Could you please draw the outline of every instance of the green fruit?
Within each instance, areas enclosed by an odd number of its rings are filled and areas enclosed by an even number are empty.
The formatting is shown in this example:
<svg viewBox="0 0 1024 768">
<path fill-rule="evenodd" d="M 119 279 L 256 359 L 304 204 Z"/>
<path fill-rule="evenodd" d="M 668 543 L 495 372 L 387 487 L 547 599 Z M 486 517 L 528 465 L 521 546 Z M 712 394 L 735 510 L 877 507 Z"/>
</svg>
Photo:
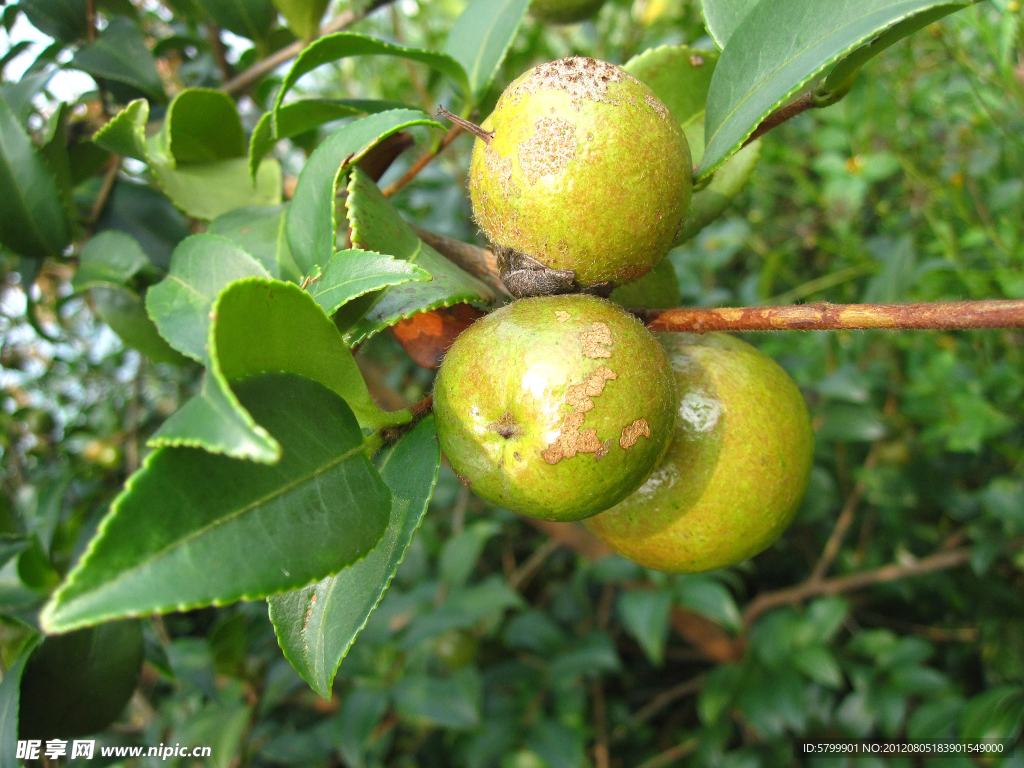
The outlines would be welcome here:
<svg viewBox="0 0 1024 768">
<path fill-rule="evenodd" d="M 646 567 L 671 572 L 697 572 L 729 566 L 755 555 L 775 541 L 791 521 L 807 487 L 812 466 L 813 436 L 807 408 L 800 391 L 781 367 L 751 345 L 724 334 L 679 334 L 659 334 L 675 370 L 680 401 L 675 437 L 666 458 L 643 487 L 619 505 L 587 521 L 587 526 L 616 552 Z"/>
<path fill-rule="evenodd" d="M 533 0 L 530 6 L 530 12 L 533 17 L 542 22 L 552 24 L 569 24 L 583 21 L 595 15 L 604 4 L 605 0 Z"/>
<path fill-rule="evenodd" d="M 544 64 L 526 72 L 510 84 L 481 128 L 494 136 L 476 140 L 470 171 L 470 189 L 475 219 L 494 247 L 504 279 L 514 295 L 567 292 L 573 288 L 591 289 L 623 284 L 647 273 L 670 250 L 688 210 L 692 188 L 692 168 L 689 149 L 681 128 L 651 89 L 615 65 L 586 58 L 574 57 Z M 551 291 L 544 285 L 532 290 L 528 280 L 521 291 L 515 279 L 509 284 L 508 273 L 542 273 L 546 268 L 568 276 L 568 285 Z"/>
<path fill-rule="evenodd" d="M 579 520 L 611 507 L 639 488 L 663 457 L 674 432 L 676 407 L 675 380 L 661 346 L 639 321 L 611 302 L 579 294 L 526 299 L 509 304 L 476 322 L 456 340 L 443 361 L 434 388 L 434 410 L 441 446 L 458 476 L 480 497 L 521 514 L 551 520 Z"/>
</svg>

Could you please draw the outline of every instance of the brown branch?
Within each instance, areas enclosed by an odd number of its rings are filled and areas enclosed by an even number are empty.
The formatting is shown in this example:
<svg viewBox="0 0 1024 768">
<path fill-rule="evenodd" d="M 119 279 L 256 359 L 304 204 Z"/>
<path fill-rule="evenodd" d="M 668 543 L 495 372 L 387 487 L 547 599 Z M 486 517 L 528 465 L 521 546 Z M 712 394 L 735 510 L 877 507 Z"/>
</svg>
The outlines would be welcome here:
<svg viewBox="0 0 1024 768">
<path fill-rule="evenodd" d="M 402 177 L 381 191 L 385 197 L 390 197 L 409 183 L 435 158 L 453 142 L 463 129 L 457 125 L 451 128 L 441 140 L 436 149 L 430 150 L 418 159 Z"/>
<path fill-rule="evenodd" d="M 638 768 L 659 768 L 670 764 L 690 754 L 697 748 L 698 744 L 697 739 L 690 739 L 659 754 L 641 764 Z"/>
<path fill-rule="evenodd" d="M 712 331 L 746 331 L 872 329 L 901 330 L 945 330 L 1024 327 L 1024 300 L 987 300 L 937 303 L 841 305 L 825 303 L 777 307 L 717 308 L 682 308 L 667 310 L 640 310 L 635 313 L 644 320 L 652 331 L 669 331 L 702 333 Z"/>
<path fill-rule="evenodd" d="M 847 499 L 821 555 L 808 580 L 812 582 L 817 582 L 823 579 L 839 551 L 842 542 L 852 522 L 861 498 L 866 489 L 866 483 L 862 478 L 855 485 L 852 491 Z M 865 470 L 872 470 L 877 460 L 877 443 L 870 451 L 864 465 Z"/>
<path fill-rule="evenodd" d="M 213 22 L 206 23 L 208 39 L 214 59 L 225 81 L 229 81 L 233 74 L 233 70 L 226 56 L 226 47 L 221 36 L 221 28 Z"/>
<path fill-rule="evenodd" d="M 486 284 L 502 296 L 510 295 L 499 277 L 496 258 L 490 250 L 447 237 L 413 226 L 414 231 L 421 239 L 448 259 Z"/>
<path fill-rule="evenodd" d="M 524 561 L 522 565 L 512 570 L 507 579 L 509 587 L 515 591 L 520 591 L 536 573 L 544 562 L 561 544 L 553 538 L 549 538 L 540 546 Z"/>
<path fill-rule="evenodd" d="M 666 708 L 678 700 L 694 694 L 700 691 L 706 679 L 706 675 L 701 674 L 674 686 L 659 694 L 646 705 L 640 709 L 623 725 L 618 727 L 613 734 L 613 738 L 618 739 L 624 737 L 629 730 L 650 720 Z"/>
<path fill-rule="evenodd" d="M 86 38 L 87 42 L 94 42 L 96 38 L 95 19 L 95 0 L 86 0 Z"/>
<path fill-rule="evenodd" d="M 115 185 L 121 165 L 122 158 L 117 155 L 113 155 L 108 161 L 107 168 L 99 191 L 91 207 L 87 225 L 90 230 L 95 226 Z"/>
<path fill-rule="evenodd" d="M 257 62 L 240 74 L 221 86 L 221 91 L 230 94 L 241 92 L 261 78 L 296 56 L 305 48 L 308 42 L 300 40 L 288 45 L 267 57 Z M 378 9 L 389 4 L 395 0 L 375 0 L 362 10 L 349 9 L 339 14 L 320 29 L 320 35 L 323 36 L 340 31 L 362 20 Z"/>
<path fill-rule="evenodd" d="M 545 533 L 561 545 L 570 549 L 590 560 L 597 560 L 613 554 L 611 549 L 579 522 L 558 522 L 543 520 L 535 518 L 523 518 L 523 521 Z"/>
<path fill-rule="evenodd" d="M 802 95 L 789 104 L 782 107 L 769 114 L 758 126 L 742 146 L 746 146 L 783 123 L 802 113 L 818 106 L 817 101 L 813 92 L 809 92 Z"/>
<path fill-rule="evenodd" d="M 816 596 L 839 594 L 875 584 L 961 566 L 970 561 L 972 551 L 970 546 L 941 551 L 928 557 L 905 564 L 892 563 L 873 570 L 841 577 L 813 582 L 809 580 L 795 587 L 762 594 L 748 604 L 743 613 L 744 626 L 749 629 L 757 617 L 769 610 L 785 605 L 794 605 Z"/>
<path fill-rule="evenodd" d="M 594 680 L 591 685 L 591 694 L 593 702 L 593 716 L 595 735 L 595 744 L 593 749 L 595 768 L 610 768 L 606 705 L 604 693 L 600 680 Z"/>
</svg>

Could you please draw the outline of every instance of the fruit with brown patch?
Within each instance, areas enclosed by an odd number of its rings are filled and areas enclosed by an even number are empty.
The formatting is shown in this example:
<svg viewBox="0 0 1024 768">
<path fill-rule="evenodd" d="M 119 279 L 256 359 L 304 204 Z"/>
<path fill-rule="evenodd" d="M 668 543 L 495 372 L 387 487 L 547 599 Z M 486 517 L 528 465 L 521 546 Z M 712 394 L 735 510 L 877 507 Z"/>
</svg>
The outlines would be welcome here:
<svg viewBox="0 0 1024 768">
<path fill-rule="evenodd" d="M 664 455 L 674 431 L 677 404 L 674 377 L 662 348 L 641 323 L 613 303 L 586 294 L 525 299 L 509 304 L 475 323 L 456 340 L 443 361 L 434 388 L 434 411 L 441 445 L 455 472 L 480 497 L 521 514 L 551 520 L 579 520 L 618 503 L 641 485 Z"/>
<path fill-rule="evenodd" d="M 674 439 L 665 460 L 638 491 L 616 506 L 586 521 L 587 526 L 616 552 L 644 566 L 670 572 L 698 572 L 730 566 L 759 553 L 777 539 L 791 521 L 806 490 L 812 465 L 813 434 L 805 401 L 795 384 L 779 365 L 751 345 L 722 333 L 696 334 L 659 334 L 675 372 L 680 402 Z"/>
<path fill-rule="evenodd" d="M 546 295 L 584 290 L 605 295 L 614 287 L 641 277 L 663 258 L 672 246 L 689 207 L 692 189 L 692 169 L 689 149 L 683 131 L 651 89 L 614 65 L 588 58 L 574 57 L 539 65 L 523 74 L 506 88 L 491 115 L 479 127 L 470 169 L 470 189 L 475 219 L 493 246 L 504 282 L 513 296 Z"/>
</svg>

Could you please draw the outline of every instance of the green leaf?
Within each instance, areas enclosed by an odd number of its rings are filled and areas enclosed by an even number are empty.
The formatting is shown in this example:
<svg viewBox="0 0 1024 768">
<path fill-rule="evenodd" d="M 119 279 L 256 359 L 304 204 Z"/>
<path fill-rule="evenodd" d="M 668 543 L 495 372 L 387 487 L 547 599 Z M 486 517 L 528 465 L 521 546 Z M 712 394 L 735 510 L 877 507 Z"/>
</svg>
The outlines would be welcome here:
<svg viewBox="0 0 1024 768">
<path fill-rule="evenodd" d="M 476 102 L 489 87 L 508 51 L 517 33 L 530 4 L 530 0 L 471 0 L 452 26 L 447 39 L 445 53 L 461 65 L 468 79 L 469 93 Z"/>
<path fill-rule="evenodd" d="M 345 345 L 337 328 L 311 296 L 293 284 L 270 280 L 249 279 L 234 284 L 221 293 L 213 310 L 216 320 L 211 329 L 211 356 L 216 358 L 215 368 L 229 381 L 265 372 L 281 371 L 301 375 L 327 386 L 344 399 L 362 427 L 375 429 L 408 422 L 412 416 L 408 410 L 384 412 L 375 405 L 352 355 Z M 252 339 L 260 339 L 260 344 L 253 344 Z"/>
<path fill-rule="evenodd" d="M 406 108 L 401 102 L 353 99 L 319 99 L 311 98 L 284 105 L 273 111 L 264 113 L 254 129 L 250 140 L 249 155 L 250 172 L 254 174 L 259 163 L 280 139 L 290 138 L 316 128 L 325 123 L 361 114 L 374 114 L 383 111 Z M 276 132 L 273 119 L 276 113 Z"/>
<path fill-rule="evenodd" d="M 711 36 L 720 49 L 725 47 L 733 33 L 749 12 L 761 0 L 701 0 L 701 9 L 705 24 Z"/>
<path fill-rule="evenodd" d="M 20 654 L 5 671 L 0 681 L 0 742 L 6 746 L 0 752 L 0 768 L 21 768 L 21 762 L 17 759 L 15 750 L 9 747 L 18 741 L 20 686 L 28 660 L 39 642 L 43 639 L 41 635 L 36 634 L 22 649 Z"/>
<path fill-rule="evenodd" d="M 78 292 L 99 283 L 110 283 L 124 286 L 134 275 L 150 266 L 149 260 L 135 239 L 128 234 L 108 229 L 85 242 L 79 258 L 79 265 L 72 279 L 72 287 Z"/>
<path fill-rule="evenodd" d="M 355 163 L 378 142 L 397 131 L 415 125 L 441 126 L 423 113 L 415 110 L 391 110 L 366 117 L 339 128 L 320 144 L 310 157 L 299 176 L 286 219 L 286 232 L 291 251 L 300 270 L 306 275 L 313 274 L 316 266 L 324 266 L 337 250 L 335 239 L 337 225 L 335 201 L 339 181 L 348 167 Z"/>
<path fill-rule="evenodd" d="M 395 708 L 402 717 L 418 723 L 424 723 L 451 729 L 470 729 L 480 724 L 481 715 L 482 683 L 474 666 L 460 670 L 448 679 L 416 675 L 409 675 L 398 681 L 393 688 Z"/>
<path fill-rule="evenodd" d="M 191 217 L 208 220 L 240 207 L 276 205 L 281 202 L 282 174 L 280 164 L 272 159 L 264 160 L 260 165 L 254 182 L 250 176 L 246 157 L 229 160 L 175 168 L 155 163 L 150 166 L 162 189 L 180 209 Z"/>
<path fill-rule="evenodd" d="M 379 540 L 386 527 L 390 510 L 390 493 L 367 458 L 359 425 L 342 399 L 321 384 L 292 374 L 267 374 L 235 384 L 238 399 L 282 446 L 282 460 L 271 466 L 228 458 L 192 448 L 160 448 L 150 454 L 116 499 L 85 554 L 43 610 L 39 620 L 47 631 L 64 631 L 116 617 L 223 604 L 242 599 L 255 599 L 298 587 L 335 572 L 363 557 Z"/>
<path fill-rule="evenodd" d="M 929 12 L 931 20 L 972 4 L 972 0 L 951 3 L 946 0 L 839 0 L 835 2 L 809 4 L 802 0 L 761 0 L 740 22 L 720 58 L 708 96 L 706 120 L 706 151 L 696 175 L 699 180 L 708 176 L 736 151 L 766 116 L 805 86 L 809 81 L 889 28 L 918 14 Z"/>
<path fill-rule="evenodd" d="M 46 638 L 33 652 L 22 676 L 19 723 L 19 738 L 65 739 L 88 735 L 105 728 L 119 717 L 135 690 L 141 671 L 144 653 L 142 630 L 137 619 L 108 623 Z"/>
<path fill-rule="evenodd" d="M 298 282 L 303 278 L 291 255 L 285 234 L 286 205 L 271 206 L 252 206 L 236 209 L 220 215 L 209 224 L 208 233 L 222 236 L 230 240 L 257 259 L 274 278 Z"/>
<path fill-rule="evenodd" d="M 280 447 L 239 402 L 228 382 L 266 372 L 286 372 L 302 375 L 332 389 L 345 400 L 362 426 L 373 429 L 406 422 L 412 417 L 410 411 L 384 412 L 373 403 L 357 366 L 338 329 L 311 296 L 292 283 L 252 278 L 232 283 L 221 292 L 211 311 L 215 320 L 209 330 L 209 366 L 201 392 L 170 417 L 150 440 L 149 445 L 200 447 L 211 452 L 267 463 L 278 461 Z"/>
<path fill-rule="evenodd" d="M 244 130 L 233 100 L 228 95 L 214 89 L 193 88 L 182 91 L 174 98 L 168 109 L 163 128 L 167 148 L 176 165 L 201 164 L 242 157 L 246 155 L 246 144 Z"/>
<path fill-rule="evenodd" d="M 62 102 L 48 119 L 40 149 L 40 153 L 54 174 L 62 204 L 64 208 L 65 218 L 72 233 L 72 239 L 77 235 L 77 221 L 78 213 L 73 194 L 68 135 L 68 119 L 71 109 L 68 104 Z"/>
<path fill-rule="evenodd" d="M 718 52 L 702 50 L 683 45 L 665 45 L 645 51 L 630 59 L 622 68 L 651 88 L 681 126 L 685 128 L 693 122 L 702 121 L 708 92 L 719 56 Z M 703 149 L 702 145 L 691 145 L 691 153 L 695 163 L 699 161 Z"/>
<path fill-rule="evenodd" d="M 70 240 L 71 234 L 55 175 L 5 101 L 0 95 L 0 244 L 21 256 L 41 258 L 50 255 L 59 255 Z"/>
<path fill-rule="evenodd" d="M 277 122 L 277 114 L 287 93 L 302 76 L 320 66 L 347 57 L 365 55 L 390 55 L 422 63 L 452 78 L 468 98 L 471 92 L 466 73 L 461 64 L 448 55 L 396 45 L 358 34 L 340 32 L 322 37 L 309 46 L 297 57 L 280 88 L 274 105 L 275 123 Z"/>
<path fill-rule="evenodd" d="M 363 560 L 314 585 L 269 599 L 269 611 L 280 645 L 292 665 L 317 693 L 329 699 L 334 676 L 341 662 L 388 587 L 424 515 L 436 481 L 440 456 L 432 417 L 420 422 L 393 447 L 381 453 L 376 464 L 392 495 L 391 517 L 383 538 Z"/>
<path fill-rule="evenodd" d="M 340 717 L 339 749 L 346 765 L 358 766 L 362 765 L 368 742 L 372 734 L 385 715 L 388 704 L 388 695 L 385 691 L 365 686 L 356 686 L 345 696 Z"/>
<path fill-rule="evenodd" d="M 492 290 L 483 283 L 457 267 L 419 239 L 417 235 L 386 200 L 375 183 L 357 167 L 352 172 L 348 188 L 347 204 L 353 245 L 361 249 L 389 254 L 406 260 L 426 270 L 433 278 L 428 282 L 409 283 L 384 290 L 370 309 L 344 332 L 350 345 L 357 343 L 393 324 L 420 312 L 467 302 L 492 303 L 496 298 Z"/>
<path fill-rule="evenodd" d="M 132 86 L 156 101 L 163 103 L 167 98 L 152 54 L 146 45 L 144 35 L 138 26 L 126 18 L 119 16 L 113 16 L 94 42 L 88 43 L 79 49 L 68 66 L 86 72 L 95 78 L 108 79 Z"/>
<path fill-rule="evenodd" d="M 301 40 L 311 40 L 319 30 L 320 22 L 330 0 L 273 0 L 273 4 L 285 19 L 290 30 Z"/>
<path fill-rule="evenodd" d="M 829 649 L 821 645 L 810 645 L 792 654 L 791 658 L 793 666 L 810 679 L 829 688 L 838 689 L 842 688 L 844 684 L 844 679 L 838 663 Z"/>
<path fill-rule="evenodd" d="M 439 564 L 440 578 L 450 586 L 459 587 L 465 584 L 476 565 L 488 540 L 500 532 L 500 526 L 492 521 L 480 521 L 469 526 L 464 530 L 448 539 L 443 546 Z"/>
<path fill-rule="evenodd" d="M 94 305 L 100 318 L 110 326 L 126 345 L 141 352 L 155 362 L 164 362 L 182 365 L 187 361 L 162 338 L 153 322 L 147 314 L 141 297 L 129 288 L 108 283 L 95 285 L 90 290 Z"/>
<path fill-rule="evenodd" d="M 4 533 L 0 533 L 0 569 L 12 559 L 23 551 L 28 545 L 28 539 L 24 536 L 18 534 Z"/>
<path fill-rule="evenodd" d="M 699 576 L 685 576 L 679 578 L 676 585 L 676 597 L 680 604 L 730 629 L 738 631 L 743 623 L 731 592 L 721 583 L 710 578 Z"/>
<path fill-rule="evenodd" d="M 544 719 L 540 721 L 531 729 L 526 741 L 529 748 L 551 768 L 582 768 L 590 765 L 586 755 L 585 743 L 580 732 L 558 722 Z"/>
<path fill-rule="evenodd" d="M 625 630 L 637 641 L 652 664 L 661 667 L 664 657 L 664 649 L 668 636 L 672 598 L 668 592 L 661 590 L 632 590 L 621 593 L 617 605 L 618 614 Z"/>
<path fill-rule="evenodd" d="M 349 301 L 372 291 L 406 282 L 431 280 L 430 274 L 409 262 L 389 256 L 361 250 L 345 250 L 335 254 L 318 279 L 311 282 L 308 288 L 310 294 L 328 315 L 333 315 L 336 310 Z"/>
<path fill-rule="evenodd" d="M 205 365 L 212 307 L 220 292 L 233 281 L 248 277 L 271 277 L 262 265 L 230 241 L 217 235 L 199 234 L 185 239 L 177 247 L 172 256 L 169 274 L 159 283 L 148 290 L 146 298 L 146 309 L 161 334 L 173 348 Z"/>
<path fill-rule="evenodd" d="M 144 184 L 140 184 L 122 178 L 115 186 L 110 198 L 97 224 L 97 232 L 111 229 L 125 232 L 136 239 L 153 264 L 165 272 L 169 267 L 171 255 L 178 242 L 189 236 L 191 231 L 185 218 L 161 192 Z"/>
<path fill-rule="evenodd" d="M 199 6 L 220 26 L 237 35 L 256 41 L 264 37 L 276 19 L 276 11 L 270 0 L 196 0 Z"/>
<path fill-rule="evenodd" d="M 17 5 L 32 24 L 40 31 L 56 40 L 67 43 L 72 43 L 86 36 L 88 22 L 87 17 L 87 6 L 85 0 L 22 0 Z"/>
<path fill-rule="evenodd" d="M 682 301 L 678 277 L 670 258 L 662 258 L 650 272 L 638 279 L 618 287 L 609 295 L 609 299 L 627 308 L 669 309 L 679 307 Z"/>
<path fill-rule="evenodd" d="M 960 721 L 960 738 L 969 741 L 979 741 L 983 739 L 1003 739 L 1016 740 L 1024 726 L 1024 688 L 1013 685 L 1002 685 L 982 693 L 970 699 L 964 708 Z"/>
<path fill-rule="evenodd" d="M 146 162 L 148 161 L 146 146 L 145 128 L 149 118 L 149 105 L 145 99 L 137 99 L 130 103 L 96 132 L 93 138 L 95 144 L 116 154 Z"/>
<path fill-rule="evenodd" d="M 229 386 L 217 372 L 208 370 L 204 373 L 199 392 L 168 418 L 147 442 L 149 447 L 192 447 L 239 459 L 245 459 L 268 464 L 276 463 L 281 457 L 281 447 L 252 417 L 238 402 Z"/>
</svg>

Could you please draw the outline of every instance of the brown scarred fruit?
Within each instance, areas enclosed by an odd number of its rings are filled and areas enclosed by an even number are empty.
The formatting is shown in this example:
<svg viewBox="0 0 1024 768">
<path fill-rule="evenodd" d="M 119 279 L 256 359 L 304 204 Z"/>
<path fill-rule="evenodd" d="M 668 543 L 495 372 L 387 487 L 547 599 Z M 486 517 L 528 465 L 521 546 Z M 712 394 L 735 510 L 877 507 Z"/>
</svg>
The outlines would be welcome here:
<svg viewBox="0 0 1024 768">
<path fill-rule="evenodd" d="M 505 283 L 514 296 L 563 293 L 579 290 L 602 292 L 645 275 L 671 249 L 689 206 L 692 188 L 692 169 L 689 149 L 681 128 L 651 89 L 615 65 L 587 58 L 574 57 L 535 66 L 510 84 L 480 129 L 471 162 L 470 187 L 474 216 L 494 248 Z"/>
<path fill-rule="evenodd" d="M 591 516 L 621 501 L 640 486 L 663 457 L 675 428 L 676 400 L 674 377 L 661 346 L 639 321 L 613 303 L 584 294 L 525 299 L 509 304 L 478 321 L 457 339 L 443 361 L 434 387 L 434 409 L 441 446 L 458 476 L 480 497 L 521 514 L 551 520 L 573 520 Z"/>
</svg>

